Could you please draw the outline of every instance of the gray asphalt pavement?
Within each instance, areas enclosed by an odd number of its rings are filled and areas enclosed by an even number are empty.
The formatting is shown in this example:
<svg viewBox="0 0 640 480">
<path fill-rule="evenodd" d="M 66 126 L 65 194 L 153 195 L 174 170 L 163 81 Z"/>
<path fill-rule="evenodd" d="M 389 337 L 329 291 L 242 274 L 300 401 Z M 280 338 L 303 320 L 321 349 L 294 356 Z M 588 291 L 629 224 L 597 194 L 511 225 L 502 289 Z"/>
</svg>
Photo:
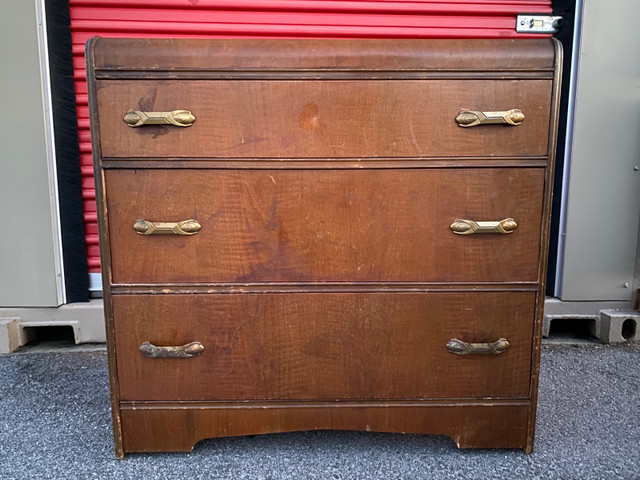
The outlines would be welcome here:
<svg viewBox="0 0 640 480">
<path fill-rule="evenodd" d="M 607 479 L 640 480 L 640 347 L 631 347 L 587 346 L 547 346 L 543 350 L 535 453 L 529 455 L 513 450 L 480 451 L 458 450 L 450 439 L 444 437 L 332 431 L 306 432 L 208 440 L 199 443 L 193 452 L 185 454 L 130 454 L 123 460 L 114 459 L 111 434 L 106 356 L 103 352 L 14 354 L 0 357 L 0 479 L 271 479 L 546 479 Z"/>
</svg>

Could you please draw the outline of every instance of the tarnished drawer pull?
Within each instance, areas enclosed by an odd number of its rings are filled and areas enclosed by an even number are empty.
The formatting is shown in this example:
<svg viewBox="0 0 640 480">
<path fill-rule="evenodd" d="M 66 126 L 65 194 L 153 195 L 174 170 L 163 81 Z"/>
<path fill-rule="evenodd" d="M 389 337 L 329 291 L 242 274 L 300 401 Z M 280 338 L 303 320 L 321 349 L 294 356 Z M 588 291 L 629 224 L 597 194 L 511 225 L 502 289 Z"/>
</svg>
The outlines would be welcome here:
<svg viewBox="0 0 640 480">
<path fill-rule="evenodd" d="M 204 350 L 204 346 L 199 342 L 195 341 L 185 345 L 179 346 L 156 346 L 147 341 L 145 341 L 139 348 L 140 352 L 145 356 L 149 358 L 188 358 L 201 355 Z"/>
<path fill-rule="evenodd" d="M 517 223 L 511 218 L 507 218 L 499 221 L 477 221 L 461 219 L 456 219 L 450 226 L 451 230 L 456 234 L 462 235 L 466 235 L 478 233 L 489 233 L 510 234 L 518 227 Z"/>
<path fill-rule="evenodd" d="M 168 234 L 183 235 L 195 235 L 201 229 L 201 225 L 195 220 L 191 219 L 178 222 L 153 222 L 143 219 L 138 219 L 133 226 L 133 227 L 136 232 L 141 235 L 164 235 Z"/>
<path fill-rule="evenodd" d="M 454 338 L 449 341 L 446 346 L 449 352 L 459 355 L 476 354 L 502 354 L 510 348 L 509 342 L 504 338 L 500 338 L 492 343 L 470 343 Z"/>
<path fill-rule="evenodd" d="M 188 110 L 176 110 L 169 112 L 146 112 L 129 110 L 124 116 L 123 121 L 130 127 L 139 127 L 145 125 L 165 125 L 169 124 L 181 127 L 190 127 L 195 120 L 195 116 Z"/>
<path fill-rule="evenodd" d="M 519 109 L 512 109 L 507 111 L 487 112 L 464 110 L 459 113 L 455 119 L 460 127 L 471 127 L 483 124 L 506 124 L 516 126 L 520 124 L 524 119 L 524 113 Z"/>
</svg>

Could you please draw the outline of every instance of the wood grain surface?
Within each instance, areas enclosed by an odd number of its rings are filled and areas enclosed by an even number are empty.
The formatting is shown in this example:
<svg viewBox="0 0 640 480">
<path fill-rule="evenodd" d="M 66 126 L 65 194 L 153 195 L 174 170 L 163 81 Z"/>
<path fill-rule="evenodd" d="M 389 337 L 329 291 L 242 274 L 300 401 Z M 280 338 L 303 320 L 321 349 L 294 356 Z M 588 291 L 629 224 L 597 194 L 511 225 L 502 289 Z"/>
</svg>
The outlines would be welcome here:
<svg viewBox="0 0 640 480">
<path fill-rule="evenodd" d="M 113 297 L 120 397 L 125 400 L 308 400 L 528 397 L 535 292 L 493 293 L 388 294 L 377 292 L 364 294 L 319 294 L 121 295 Z M 446 343 L 454 338 L 469 342 L 493 342 L 502 337 L 509 341 L 511 348 L 500 355 L 455 355 L 446 350 Z M 145 340 L 157 346 L 175 346 L 200 341 L 205 352 L 194 358 L 146 358 L 137 350 Z"/>
<path fill-rule="evenodd" d="M 263 73 L 270 71 L 294 71 L 319 70 L 324 73 L 339 70 L 362 72 L 378 71 L 395 72 L 411 71 L 482 72 L 524 72 L 554 72 L 553 39 L 505 39 L 501 40 L 469 39 L 426 40 L 422 39 L 192 39 L 104 39 L 96 37 L 92 40 L 90 66 L 98 73 L 139 71 L 149 76 L 158 71 L 168 71 L 175 75 L 192 70 L 225 71 L 230 75 L 244 71 Z"/>
<path fill-rule="evenodd" d="M 530 169 L 354 170 L 326 171 L 301 170 L 245 171 L 205 170 L 110 170 L 105 172 L 111 243 L 113 283 L 338 281 L 537 281 L 544 169 Z M 141 236 L 131 227 L 141 217 L 150 221 L 178 221 L 195 218 L 203 228 L 194 236 Z M 512 234 L 455 235 L 449 227 L 455 219 L 500 220 L 510 217 L 516 220 L 518 227 Z"/>
<path fill-rule="evenodd" d="M 103 157 L 308 157 L 375 157 L 482 156 L 537 156 L 546 154 L 548 140 L 551 80 L 436 80 L 422 81 L 368 80 L 324 81 L 301 80 L 263 81 L 174 81 L 170 80 L 124 81 L 99 80 L 97 84 L 98 111 L 102 134 L 101 147 Z M 171 111 L 179 109 L 189 110 L 197 117 L 192 126 L 186 128 L 167 125 L 128 127 L 122 119 L 128 110 L 155 111 Z M 520 108 L 526 117 L 521 125 L 484 125 L 467 128 L 459 127 L 454 120 L 461 110 L 504 111 Z"/>
</svg>

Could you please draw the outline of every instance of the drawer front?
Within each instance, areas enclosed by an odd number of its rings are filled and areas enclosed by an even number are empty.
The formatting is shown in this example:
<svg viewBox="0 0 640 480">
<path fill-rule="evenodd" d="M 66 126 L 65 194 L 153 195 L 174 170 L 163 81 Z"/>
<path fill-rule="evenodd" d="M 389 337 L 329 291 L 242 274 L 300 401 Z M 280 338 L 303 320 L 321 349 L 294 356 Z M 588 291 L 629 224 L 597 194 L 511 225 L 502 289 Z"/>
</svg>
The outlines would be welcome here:
<svg viewBox="0 0 640 480">
<path fill-rule="evenodd" d="M 120 395 L 122 400 L 227 400 L 384 399 L 528 397 L 535 299 L 535 293 L 449 293 L 323 293 L 272 294 L 116 295 L 112 297 Z M 491 343 L 505 337 L 511 346 L 504 353 L 459 355 L 450 353 L 446 346 L 451 339 Z M 200 355 L 187 358 L 147 358 L 138 349 L 147 341 L 156 346 L 178 346 L 200 341 L 204 349 Z"/>
<path fill-rule="evenodd" d="M 275 81 L 172 81 L 168 80 L 124 81 L 96 81 L 102 157 L 122 157 L 299 158 L 421 157 L 436 156 L 547 156 L 552 80 L 448 80 L 362 80 L 340 81 L 289 80 Z M 123 120 L 126 111 L 167 112 L 185 109 L 195 116 L 194 124 L 186 128 L 170 125 L 127 126 Z M 525 118 L 520 125 L 483 125 L 466 128 L 459 127 L 455 119 L 461 111 L 507 111 L 512 109 L 521 109 Z"/>
<path fill-rule="evenodd" d="M 374 281 L 427 282 L 537 281 L 544 177 L 543 168 L 490 168 L 485 169 L 301 170 L 105 170 L 113 283 L 154 283 L 219 282 L 242 283 L 265 282 L 337 282 Z M 175 222 L 194 219 L 202 226 L 196 235 L 141 235 L 132 228 L 139 218 L 154 222 Z M 454 234 L 451 227 L 455 220 L 496 221 L 508 218 L 516 220 L 517 228 L 510 234 Z"/>
</svg>

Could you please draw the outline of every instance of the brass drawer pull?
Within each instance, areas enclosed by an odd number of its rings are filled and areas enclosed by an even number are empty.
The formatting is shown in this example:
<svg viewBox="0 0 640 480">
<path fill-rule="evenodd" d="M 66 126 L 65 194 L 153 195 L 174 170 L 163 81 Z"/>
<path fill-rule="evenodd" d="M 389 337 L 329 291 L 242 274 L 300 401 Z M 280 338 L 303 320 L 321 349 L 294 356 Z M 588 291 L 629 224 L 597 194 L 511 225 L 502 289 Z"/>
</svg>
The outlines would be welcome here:
<svg viewBox="0 0 640 480">
<path fill-rule="evenodd" d="M 190 127 L 195 120 L 195 116 L 188 110 L 176 110 L 169 112 L 146 112 L 129 110 L 124 116 L 123 121 L 130 127 L 139 127 L 145 125 L 165 125 L 169 124 L 181 127 Z"/>
<path fill-rule="evenodd" d="M 510 234 L 518 227 L 517 223 L 511 218 L 507 218 L 499 221 L 477 221 L 461 219 L 456 219 L 450 226 L 451 230 L 456 234 L 461 235 L 468 235 L 478 233 L 489 233 Z"/>
<path fill-rule="evenodd" d="M 169 234 L 182 235 L 196 235 L 201 228 L 201 225 L 195 220 L 191 219 L 178 222 L 153 222 L 143 219 L 138 219 L 133 226 L 133 227 L 136 232 L 141 235 L 165 235 Z"/>
<path fill-rule="evenodd" d="M 199 342 L 195 341 L 185 345 L 179 346 L 156 346 L 147 341 L 145 341 L 139 348 L 140 352 L 146 357 L 151 358 L 189 358 L 201 355 L 204 350 L 204 346 Z"/>
<path fill-rule="evenodd" d="M 506 124 L 516 126 L 520 124 L 524 119 L 524 113 L 519 109 L 512 109 L 507 111 L 485 112 L 466 110 L 461 111 L 455 119 L 460 127 L 471 127 L 483 124 Z"/>
<path fill-rule="evenodd" d="M 509 342 L 504 338 L 500 338 L 492 343 L 470 343 L 454 338 L 449 341 L 446 346 L 449 352 L 459 355 L 476 354 L 493 354 L 495 355 L 503 353 L 510 348 Z"/>
</svg>

